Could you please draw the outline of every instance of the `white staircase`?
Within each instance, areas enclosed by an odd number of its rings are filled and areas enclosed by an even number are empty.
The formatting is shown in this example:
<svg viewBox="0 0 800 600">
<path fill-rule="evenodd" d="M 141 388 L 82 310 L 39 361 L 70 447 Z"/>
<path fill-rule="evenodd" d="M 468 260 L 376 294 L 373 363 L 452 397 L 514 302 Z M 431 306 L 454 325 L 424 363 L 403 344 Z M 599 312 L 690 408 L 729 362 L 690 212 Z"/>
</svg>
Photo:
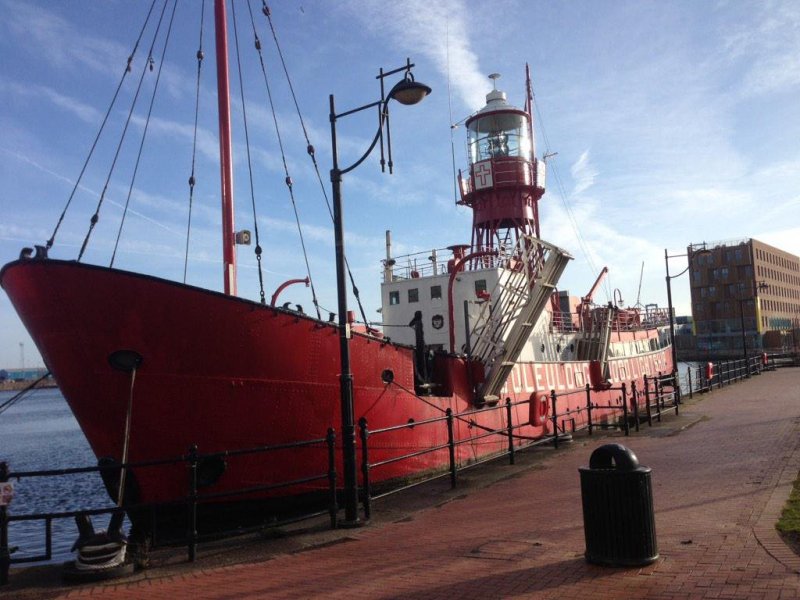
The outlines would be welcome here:
<svg viewBox="0 0 800 600">
<path fill-rule="evenodd" d="M 495 289 L 491 291 L 490 301 L 485 303 L 470 335 L 471 345 L 471 358 L 481 361 L 484 365 L 486 373 L 485 380 L 478 392 L 478 397 L 488 401 L 497 400 L 499 394 L 542 312 L 549 301 L 554 288 L 571 256 L 562 249 L 530 236 L 523 236 L 512 251 L 501 262 L 502 271 Z"/>
</svg>

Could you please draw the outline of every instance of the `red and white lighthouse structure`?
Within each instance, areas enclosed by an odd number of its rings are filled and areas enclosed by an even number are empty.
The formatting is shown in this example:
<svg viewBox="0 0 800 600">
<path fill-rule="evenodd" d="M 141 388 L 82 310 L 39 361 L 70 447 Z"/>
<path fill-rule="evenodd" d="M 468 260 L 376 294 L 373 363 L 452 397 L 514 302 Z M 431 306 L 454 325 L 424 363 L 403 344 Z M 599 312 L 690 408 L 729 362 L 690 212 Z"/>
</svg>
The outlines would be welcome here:
<svg viewBox="0 0 800 600">
<path fill-rule="evenodd" d="M 529 72 L 527 74 L 527 97 L 524 111 L 508 104 L 506 94 L 496 88 L 498 74 L 490 75 L 496 86 L 486 97 L 487 105 L 467 120 L 469 165 L 469 175 L 459 173 L 461 198 L 458 203 L 473 209 L 473 225 L 471 245 L 473 252 L 501 247 L 512 248 L 523 234 L 539 238 L 538 202 L 544 193 L 545 163 L 536 159 L 532 114 L 532 97 Z"/>
</svg>

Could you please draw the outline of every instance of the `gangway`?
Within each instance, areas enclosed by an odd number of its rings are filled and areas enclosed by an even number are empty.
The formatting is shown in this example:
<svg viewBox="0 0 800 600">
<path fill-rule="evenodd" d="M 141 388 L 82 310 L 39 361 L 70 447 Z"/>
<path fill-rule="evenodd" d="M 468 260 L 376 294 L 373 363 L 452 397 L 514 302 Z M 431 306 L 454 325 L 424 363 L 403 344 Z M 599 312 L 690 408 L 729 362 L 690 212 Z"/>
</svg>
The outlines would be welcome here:
<svg viewBox="0 0 800 600">
<path fill-rule="evenodd" d="M 502 259 L 500 276 L 489 296 L 490 300 L 484 304 L 470 337 L 473 341 L 470 357 L 483 363 L 485 370 L 485 379 L 478 391 L 477 397 L 486 401 L 496 400 L 533 329 L 548 302 L 561 275 L 571 257 L 566 251 L 531 236 L 526 235 L 520 237 L 514 249 Z"/>
</svg>

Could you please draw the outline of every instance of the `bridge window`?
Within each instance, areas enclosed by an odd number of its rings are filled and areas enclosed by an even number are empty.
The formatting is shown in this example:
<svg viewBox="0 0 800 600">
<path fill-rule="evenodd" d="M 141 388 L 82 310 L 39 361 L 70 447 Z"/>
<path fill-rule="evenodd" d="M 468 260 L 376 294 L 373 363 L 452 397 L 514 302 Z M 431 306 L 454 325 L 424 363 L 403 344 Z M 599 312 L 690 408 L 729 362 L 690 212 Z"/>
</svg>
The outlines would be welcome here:
<svg viewBox="0 0 800 600">
<path fill-rule="evenodd" d="M 431 286 L 430 291 L 431 296 L 430 294 L 431 299 L 441 299 L 442 295 L 441 285 L 434 285 L 436 286 Z"/>
<path fill-rule="evenodd" d="M 399 291 L 390 291 L 389 294 L 389 304 L 392 305 L 398 305 L 400 302 L 400 298 Z"/>
<path fill-rule="evenodd" d="M 408 290 L 408 302 L 410 303 L 414 303 L 419 302 L 419 292 L 418 288 L 413 288 Z"/>
</svg>

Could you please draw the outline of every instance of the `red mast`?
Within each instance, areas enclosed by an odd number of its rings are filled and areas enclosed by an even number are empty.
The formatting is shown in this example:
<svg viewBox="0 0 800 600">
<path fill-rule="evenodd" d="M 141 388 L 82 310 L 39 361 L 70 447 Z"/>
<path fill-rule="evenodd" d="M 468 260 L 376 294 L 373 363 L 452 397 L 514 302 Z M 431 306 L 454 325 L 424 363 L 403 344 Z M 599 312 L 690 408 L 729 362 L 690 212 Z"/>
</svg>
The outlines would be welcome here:
<svg viewBox="0 0 800 600">
<path fill-rule="evenodd" d="M 236 295 L 236 263 L 234 221 L 232 153 L 228 59 L 227 40 L 226 0 L 215 0 L 215 24 L 219 125 L 221 194 L 223 235 L 224 291 L 226 295 Z"/>
</svg>

